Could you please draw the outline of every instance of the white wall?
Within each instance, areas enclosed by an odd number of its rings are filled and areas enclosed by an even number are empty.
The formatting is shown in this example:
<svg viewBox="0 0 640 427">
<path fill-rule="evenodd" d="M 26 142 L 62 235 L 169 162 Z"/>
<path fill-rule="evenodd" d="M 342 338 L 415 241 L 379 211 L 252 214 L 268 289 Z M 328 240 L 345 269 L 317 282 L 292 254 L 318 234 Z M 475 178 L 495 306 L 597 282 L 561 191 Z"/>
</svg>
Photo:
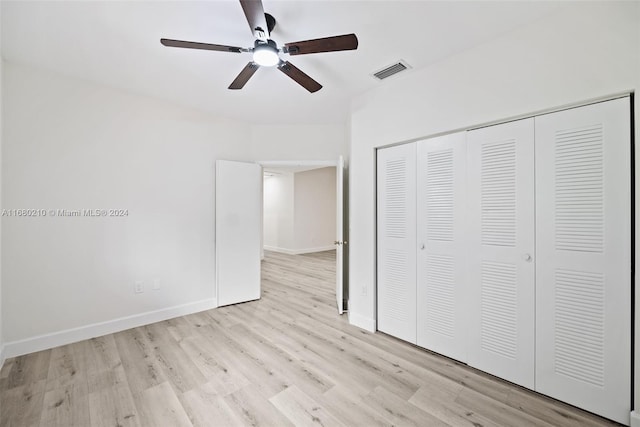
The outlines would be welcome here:
<svg viewBox="0 0 640 427">
<path fill-rule="evenodd" d="M 263 225 L 264 237 L 263 244 L 267 250 L 279 250 L 286 249 L 293 250 L 294 246 L 294 174 L 290 172 L 282 172 L 264 179 L 263 195 L 264 197 L 264 221 Z"/>
<path fill-rule="evenodd" d="M 123 218 L 56 217 L 34 218 L 2 218 L 2 311 L 6 355 L 11 356 L 211 307 L 214 302 L 215 252 L 214 217 L 215 159 L 242 160 L 333 160 L 347 151 L 346 125 L 253 126 L 249 123 L 236 123 L 151 98 L 139 96 L 17 64 L 5 63 L 3 103 L 2 207 L 12 209 L 128 209 L 129 215 Z M 134 295 L 133 288 L 136 280 L 144 281 L 145 293 Z M 160 279 L 161 290 L 151 290 L 153 279 Z"/>
<path fill-rule="evenodd" d="M 240 160 L 249 158 L 250 129 L 243 124 L 220 121 L 209 115 L 6 62 L 4 72 L 4 140 L 2 164 L 2 202 L 6 209 L 128 209 L 128 216 L 99 218 L 80 217 L 3 218 L 2 284 L 4 297 L 5 345 L 13 352 L 34 350 L 29 345 L 18 341 L 89 325 L 158 310 L 167 315 L 212 306 L 214 295 L 214 165 L 216 159 Z M 144 280 L 145 293 L 133 294 L 135 280 Z M 58 344 L 60 339 L 82 338 L 82 334 L 72 333 L 47 342 Z M 152 280 L 160 279 L 161 290 L 151 290 Z M 36 339 L 33 345 L 46 343 Z"/>
<path fill-rule="evenodd" d="M 295 217 L 294 232 L 296 250 L 306 252 L 333 249 L 336 235 L 336 167 L 328 167 L 301 172 L 295 174 L 294 206 Z"/>
<path fill-rule="evenodd" d="M 257 160 L 279 160 L 283 161 L 298 160 L 329 160 L 336 161 L 340 155 L 346 156 L 348 152 L 348 137 L 346 124 L 332 125 L 309 125 L 255 125 L 251 127 L 251 157 Z"/>
<path fill-rule="evenodd" d="M 358 98 L 352 105 L 350 161 L 350 290 L 349 313 L 351 323 L 370 330 L 375 329 L 375 148 L 499 120 L 640 88 L 640 2 L 614 2 L 596 3 L 576 2 L 567 4 L 556 13 L 496 40 L 450 58 L 423 70 L 410 71 L 407 75 L 381 84 L 379 88 Z M 640 142 L 640 97 L 635 96 L 636 143 Z M 636 366 L 640 366 L 640 316 L 636 316 Z M 640 307 L 640 292 L 636 291 L 636 307 Z M 636 404 L 640 407 L 640 392 L 636 392 Z M 640 377 L 636 376 L 636 390 L 640 384 Z M 640 188 L 640 174 L 635 188 Z"/>
<path fill-rule="evenodd" d="M 307 253 L 333 249 L 336 231 L 336 167 L 327 167 L 296 173 L 283 171 L 264 180 L 264 243 L 265 249 L 278 251 L 291 254 Z"/>
</svg>

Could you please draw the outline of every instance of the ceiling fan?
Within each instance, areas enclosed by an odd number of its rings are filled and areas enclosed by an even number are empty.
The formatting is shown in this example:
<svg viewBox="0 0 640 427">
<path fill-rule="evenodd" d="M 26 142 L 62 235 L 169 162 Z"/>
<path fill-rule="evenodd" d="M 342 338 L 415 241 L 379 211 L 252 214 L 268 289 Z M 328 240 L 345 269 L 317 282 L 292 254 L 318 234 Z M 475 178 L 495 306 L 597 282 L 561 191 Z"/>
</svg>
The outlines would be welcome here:
<svg viewBox="0 0 640 427">
<path fill-rule="evenodd" d="M 228 89 L 242 89 L 260 66 L 270 67 L 275 66 L 285 74 L 312 93 L 320 90 L 323 86 L 289 62 L 280 58 L 279 52 L 291 55 L 297 55 L 358 49 L 358 40 L 355 34 L 351 34 L 287 43 L 279 48 L 275 41 L 271 39 L 270 35 L 276 24 L 275 18 L 269 14 L 264 13 L 262 0 L 239 0 L 252 33 L 256 39 L 253 47 L 245 48 L 232 46 L 177 40 L 161 38 L 161 43 L 165 46 L 236 53 L 248 52 L 253 54 L 253 60 L 249 62 L 231 84 Z"/>
</svg>

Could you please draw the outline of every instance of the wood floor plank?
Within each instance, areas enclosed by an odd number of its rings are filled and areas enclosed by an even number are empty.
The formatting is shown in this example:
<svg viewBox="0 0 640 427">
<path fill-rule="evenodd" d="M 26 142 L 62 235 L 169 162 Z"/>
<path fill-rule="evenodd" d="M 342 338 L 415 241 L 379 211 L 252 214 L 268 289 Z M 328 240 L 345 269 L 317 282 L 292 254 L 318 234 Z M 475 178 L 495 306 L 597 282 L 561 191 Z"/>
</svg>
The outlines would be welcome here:
<svg viewBox="0 0 640 427">
<path fill-rule="evenodd" d="M 421 387 L 409 400 L 410 403 L 450 425 L 455 426 L 469 426 L 498 427 L 499 425 L 487 418 L 482 416 L 455 402 L 456 397 L 464 387 L 457 383 L 434 374 L 433 381 L 429 385 Z"/>
<path fill-rule="evenodd" d="M 412 426 L 431 426 L 436 427 L 449 425 L 444 422 L 433 415 L 420 409 L 381 386 L 378 386 L 364 399 L 365 403 L 375 410 L 393 425 Z"/>
<path fill-rule="evenodd" d="M 232 335 L 226 330 L 213 325 L 209 325 L 200 329 L 200 333 L 208 339 L 219 344 L 215 355 L 223 369 L 230 379 L 240 376 L 246 378 L 254 387 L 255 391 L 260 392 L 263 396 L 266 399 L 283 390 L 288 386 L 288 379 L 278 375 L 277 367 L 266 364 L 260 357 L 260 355 L 253 354 L 233 339 Z"/>
<path fill-rule="evenodd" d="M 112 334 L 90 339 L 86 341 L 86 362 L 87 369 L 90 374 L 97 373 L 114 369 L 122 364 L 119 351 L 114 338 L 113 334 Z"/>
<path fill-rule="evenodd" d="M 388 426 L 389 422 L 383 417 L 364 403 L 362 396 L 358 394 L 352 389 L 339 384 L 326 392 L 321 396 L 315 398 L 337 418 L 344 424 L 348 426 L 365 426 L 369 427 L 380 426 Z"/>
<path fill-rule="evenodd" d="M 534 394 L 526 390 L 519 387 L 513 387 L 507 399 L 507 404 L 512 407 L 517 408 L 521 411 L 553 425 L 560 425 L 572 427 L 591 427 L 607 425 L 614 426 L 618 424 L 613 421 L 609 422 L 593 414 L 581 411 L 576 411 L 575 408 L 552 399 L 545 396 Z"/>
<path fill-rule="evenodd" d="M 219 308 L 7 360 L 0 372 L 0 427 L 51 425 L 114 426 L 239 426 L 340 425 L 369 427 L 394 425 L 500 427 L 529 426 L 586 427 L 607 426 L 616 424 L 501 380 L 457 362 L 381 333 L 371 333 L 350 325 L 346 315 L 338 316 L 335 299 L 335 251 L 293 256 L 266 251 L 262 267 L 262 299 Z"/>
<path fill-rule="evenodd" d="M 0 427 L 22 426 L 26 427 L 39 426 L 41 417 L 45 392 L 46 380 L 44 379 L 38 381 L 29 383 L 24 385 L 0 391 L 0 401 L 1 405 L 0 416 Z"/>
<path fill-rule="evenodd" d="M 13 359 L 11 369 L 8 375 L 6 385 L 8 389 L 15 387 L 29 384 L 47 378 L 48 374 L 51 352 L 51 350 L 46 350 L 17 357 Z"/>
<path fill-rule="evenodd" d="M 86 352 L 86 358 L 88 390 L 90 394 L 106 388 L 112 388 L 117 389 L 121 387 L 128 387 L 127 379 L 117 346 L 113 335 L 107 335 L 105 336 L 91 339 L 87 341 Z"/>
<path fill-rule="evenodd" d="M 65 387 L 72 384 L 82 384 L 83 390 L 87 382 L 86 372 L 87 373 L 85 346 L 88 342 L 84 341 L 82 342 L 58 347 L 51 350 L 50 361 L 47 378 L 47 383 L 46 390 L 49 391 L 56 389 Z"/>
<path fill-rule="evenodd" d="M 6 361 L 5 362 L 0 370 L 0 379 L 4 379 L 8 378 L 10 372 L 16 359 L 14 358 Z"/>
<path fill-rule="evenodd" d="M 217 350 L 214 343 L 204 338 L 194 337 L 183 340 L 180 345 L 204 374 L 208 382 L 197 388 L 200 389 L 210 389 L 215 390 L 216 395 L 223 397 L 231 393 L 251 384 L 251 383 L 238 369 L 230 369 L 224 366 L 222 362 L 215 357 Z"/>
<path fill-rule="evenodd" d="M 345 426 L 318 403 L 297 387 L 294 384 L 268 400 L 295 425 L 306 427 L 329 426 Z"/>
<path fill-rule="evenodd" d="M 150 388 L 163 383 L 167 380 L 164 374 L 153 356 L 153 350 L 144 335 L 144 331 L 136 328 L 121 332 L 114 335 L 115 340 L 131 391 L 134 396 Z"/>
<path fill-rule="evenodd" d="M 43 408 L 40 420 L 41 427 L 58 426 L 85 426 L 90 425 L 90 417 L 88 395 L 86 382 L 71 382 L 63 386 L 45 392 L 43 404 Z"/>
<path fill-rule="evenodd" d="M 323 373 L 310 366 L 306 366 L 299 361 L 295 356 L 276 346 L 268 339 L 261 335 L 254 332 L 243 325 L 236 325 L 230 329 L 238 341 L 249 351 L 259 355 L 266 365 L 276 367 L 281 376 L 288 379 L 290 383 L 294 384 L 303 390 L 307 390 L 313 393 L 323 393 L 334 385 L 333 381 Z"/>
<path fill-rule="evenodd" d="M 238 417 L 242 418 L 242 424 L 254 427 L 282 427 L 293 426 L 289 419 L 277 409 L 253 386 L 248 386 L 224 397 L 225 401 Z"/>
<path fill-rule="evenodd" d="M 512 426 L 531 427 L 535 426 L 544 427 L 551 427 L 552 425 L 538 418 L 532 416 L 508 405 L 468 388 L 463 388 L 455 399 L 455 403 L 467 408 L 473 412 L 491 420 L 499 425 L 506 426 Z"/>
<path fill-rule="evenodd" d="M 180 400 L 188 415 L 192 423 L 196 427 L 209 427 L 213 425 L 226 426 L 240 426 L 244 424 L 242 418 L 235 413 L 220 394 L 218 394 L 215 385 L 206 384 L 195 389 L 189 391 L 179 396 Z"/>
<path fill-rule="evenodd" d="M 137 407 L 140 413 L 141 425 L 151 427 L 163 426 L 182 427 L 191 427 L 192 424 L 182 405 L 168 381 L 159 384 L 145 390 L 135 397 Z"/>
<path fill-rule="evenodd" d="M 98 426 L 102 427 L 117 426 L 127 427 L 140 426 L 140 418 L 132 395 L 126 379 L 126 375 L 123 366 L 119 365 L 111 371 L 101 371 L 101 376 L 107 379 L 100 380 L 96 376 L 94 387 L 89 386 L 90 390 L 93 389 L 89 394 L 89 410 L 92 426 Z"/>
<path fill-rule="evenodd" d="M 168 322 L 160 322 L 142 327 L 151 348 L 151 353 L 165 376 L 176 390 L 180 392 L 186 392 L 208 381 L 189 356 L 180 346 L 171 335 L 167 333 L 167 328 Z"/>
</svg>

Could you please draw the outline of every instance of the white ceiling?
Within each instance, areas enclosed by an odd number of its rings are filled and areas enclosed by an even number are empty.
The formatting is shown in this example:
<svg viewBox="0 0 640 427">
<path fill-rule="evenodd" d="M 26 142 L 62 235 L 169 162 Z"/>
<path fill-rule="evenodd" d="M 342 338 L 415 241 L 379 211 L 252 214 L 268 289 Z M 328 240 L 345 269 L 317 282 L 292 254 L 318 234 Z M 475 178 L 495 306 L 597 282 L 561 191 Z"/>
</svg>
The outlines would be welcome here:
<svg viewBox="0 0 640 427">
<path fill-rule="evenodd" d="M 265 11 L 272 14 L 278 22 L 271 36 L 279 45 L 288 42 L 355 32 L 360 40 L 358 50 L 291 57 L 291 62 L 322 84 L 325 88 L 314 94 L 310 94 L 276 69 L 264 68 L 259 70 L 241 91 L 231 91 L 226 88 L 250 59 L 250 55 L 163 47 L 159 41 L 161 37 L 247 47 L 252 45 L 253 39 L 238 0 L 210 1 L 10 1 L 2 0 L 2 55 L 6 61 L 29 64 L 63 74 L 205 110 L 224 117 L 261 123 L 299 124 L 304 123 L 342 123 L 347 121 L 351 99 L 358 94 L 382 84 L 371 77 L 372 73 L 400 59 L 409 63 L 415 70 L 490 40 L 551 12 L 559 6 L 557 2 L 411 1 L 285 1 L 263 0 Z"/>
</svg>

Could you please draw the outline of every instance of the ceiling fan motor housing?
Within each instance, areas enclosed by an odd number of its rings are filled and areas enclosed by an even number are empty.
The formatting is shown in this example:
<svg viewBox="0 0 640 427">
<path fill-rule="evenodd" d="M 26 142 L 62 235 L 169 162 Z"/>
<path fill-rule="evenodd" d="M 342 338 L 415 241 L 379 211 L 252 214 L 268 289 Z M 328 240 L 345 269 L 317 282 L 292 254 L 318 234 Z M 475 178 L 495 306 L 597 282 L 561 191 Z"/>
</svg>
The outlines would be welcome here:
<svg viewBox="0 0 640 427">
<path fill-rule="evenodd" d="M 267 13 L 265 13 L 265 18 L 267 23 L 267 27 L 269 34 L 272 32 L 276 25 L 276 19 L 271 15 Z"/>
<path fill-rule="evenodd" d="M 278 49 L 276 42 L 271 39 L 264 40 L 258 39 L 256 39 L 254 45 L 254 49 L 264 46 L 270 46 L 268 47 L 277 51 Z"/>
</svg>

